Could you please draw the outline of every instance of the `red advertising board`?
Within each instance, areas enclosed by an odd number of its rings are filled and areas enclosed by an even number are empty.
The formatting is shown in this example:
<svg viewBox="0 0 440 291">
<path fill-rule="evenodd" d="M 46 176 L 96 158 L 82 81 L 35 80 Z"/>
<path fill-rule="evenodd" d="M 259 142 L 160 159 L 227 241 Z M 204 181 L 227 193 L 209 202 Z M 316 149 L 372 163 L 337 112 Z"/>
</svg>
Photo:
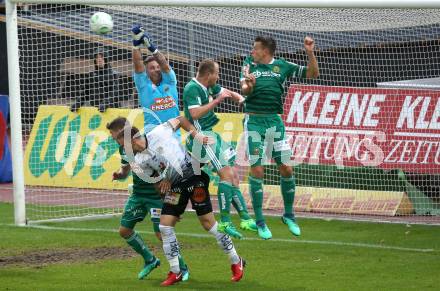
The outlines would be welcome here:
<svg viewBox="0 0 440 291">
<path fill-rule="evenodd" d="M 296 85 L 291 85 L 285 101 L 283 118 L 293 151 L 292 160 L 294 164 L 334 164 L 342 167 L 349 166 L 369 166 L 387 169 L 399 168 L 409 172 L 432 173 L 440 173 L 440 91 L 341 87 Z"/>
</svg>

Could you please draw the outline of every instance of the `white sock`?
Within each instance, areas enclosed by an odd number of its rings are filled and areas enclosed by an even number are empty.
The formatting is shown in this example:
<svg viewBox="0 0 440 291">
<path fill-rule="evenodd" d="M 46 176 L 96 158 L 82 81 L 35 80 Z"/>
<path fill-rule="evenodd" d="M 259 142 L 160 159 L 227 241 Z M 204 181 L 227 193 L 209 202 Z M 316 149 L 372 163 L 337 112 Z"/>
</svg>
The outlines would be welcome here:
<svg viewBox="0 0 440 291">
<path fill-rule="evenodd" d="M 219 232 L 218 232 L 217 228 L 218 224 L 216 221 L 214 225 L 209 231 L 209 233 L 213 234 L 215 237 L 219 246 L 228 256 L 230 260 L 231 264 L 235 264 L 239 263 L 240 259 L 240 258 L 237 253 L 233 243 L 232 240 L 229 235 Z"/>
<path fill-rule="evenodd" d="M 162 225 L 158 225 L 161 233 L 163 244 L 163 249 L 166 257 L 170 265 L 171 272 L 178 274 L 180 271 L 179 262 L 180 248 L 174 231 L 174 227 Z"/>
</svg>

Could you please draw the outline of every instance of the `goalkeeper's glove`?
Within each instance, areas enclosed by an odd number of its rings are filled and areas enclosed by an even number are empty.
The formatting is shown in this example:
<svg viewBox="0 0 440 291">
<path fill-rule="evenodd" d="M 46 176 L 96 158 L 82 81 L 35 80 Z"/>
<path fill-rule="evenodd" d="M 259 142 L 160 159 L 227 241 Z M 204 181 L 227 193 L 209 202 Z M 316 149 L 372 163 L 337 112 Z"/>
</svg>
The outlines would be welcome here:
<svg viewBox="0 0 440 291">
<path fill-rule="evenodd" d="M 132 27 L 133 46 L 138 49 L 141 48 L 143 44 L 144 45 L 148 48 L 148 50 L 154 54 L 158 51 L 156 47 L 153 43 L 149 35 L 148 34 L 141 25 L 136 25 Z"/>
</svg>

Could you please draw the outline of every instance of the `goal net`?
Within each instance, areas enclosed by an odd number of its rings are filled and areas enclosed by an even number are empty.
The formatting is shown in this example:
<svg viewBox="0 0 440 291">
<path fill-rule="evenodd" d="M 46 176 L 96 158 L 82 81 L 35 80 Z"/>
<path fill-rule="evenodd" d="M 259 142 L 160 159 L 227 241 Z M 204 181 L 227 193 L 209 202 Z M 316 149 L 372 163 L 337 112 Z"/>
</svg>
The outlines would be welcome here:
<svg viewBox="0 0 440 291">
<path fill-rule="evenodd" d="M 139 104 L 132 77 L 130 28 L 134 24 L 143 24 L 160 50 L 166 54 L 177 75 L 180 98 L 185 84 L 194 77 L 199 61 L 209 57 L 220 64 L 220 85 L 239 92 L 239 77 L 243 60 L 250 52 L 256 35 L 271 35 L 277 42 L 276 56 L 304 66 L 309 62 L 302 43 L 307 34 L 315 39 L 320 76 L 316 79 L 291 78 L 285 85 L 284 112 L 283 117 L 292 150 L 292 158 L 297 186 L 295 206 L 298 215 L 328 216 L 421 222 L 440 222 L 440 22 L 438 9 L 280 9 L 258 8 L 109 6 L 27 4 L 18 7 L 18 25 L 21 104 L 25 153 L 26 217 L 30 221 L 121 213 L 127 194 L 127 186 L 131 181 L 111 182 L 111 173 L 118 169 L 120 160 L 116 146 L 105 129 L 106 122 L 119 115 L 128 116 Z M 216 129 L 238 147 L 237 167 L 240 175 L 242 189 L 250 206 L 245 148 L 241 139 L 243 112 L 237 104 L 227 101 L 215 109 L 221 120 Z M 283 205 L 279 187 L 279 173 L 274 163 L 269 163 L 265 170 L 264 207 L 268 213 L 282 213 Z M 89 31 L 90 15 L 102 10 L 113 16 L 114 28 L 110 34 L 102 36 Z M 111 84 L 94 76 L 94 56 L 101 51 L 114 72 Z M 218 178 L 210 172 L 215 190 Z M 142 114 L 138 116 L 136 124 L 142 124 Z"/>
</svg>

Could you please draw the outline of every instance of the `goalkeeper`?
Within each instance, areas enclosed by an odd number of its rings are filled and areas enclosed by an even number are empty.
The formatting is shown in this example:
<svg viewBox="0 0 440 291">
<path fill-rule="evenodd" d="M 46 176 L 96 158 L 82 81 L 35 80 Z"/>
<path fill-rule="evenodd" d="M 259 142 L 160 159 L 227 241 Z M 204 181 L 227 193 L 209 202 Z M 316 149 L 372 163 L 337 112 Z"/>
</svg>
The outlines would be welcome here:
<svg viewBox="0 0 440 291">
<path fill-rule="evenodd" d="M 134 70 L 133 78 L 138 92 L 139 98 L 144 114 L 144 122 L 145 132 L 151 131 L 154 127 L 180 115 L 178 104 L 179 103 L 176 74 L 170 66 L 166 58 L 157 48 L 153 43 L 151 38 L 141 25 L 135 25 L 132 29 L 133 44 L 132 59 Z M 145 46 L 152 54 L 146 58 L 145 63 L 140 49 Z M 180 141 L 180 130 L 178 130 L 175 135 Z"/>
<path fill-rule="evenodd" d="M 243 196 L 239 188 L 239 180 L 238 175 L 233 167 L 236 153 L 229 143 L 223 141 L 220 135 L 211 130 L 218 123 L 219 119 L 213 110 L 218 105 L 226 98 L 231 98 L 238 102 L 243 101 L 243 97 L 239 94 L 224 88 L 217 84 L 219 76 L 219 65 L 212 60 L 206 59 L 201 62 L 198 68 L 196 78 L 194 78 L 185 86 L 183 94 L 183 100 L 185 117 L 193 123 L 196 128 L 206 134 L 213 136 L 217 142 L 212 145 L 197 145 L 191 137 L 187 142 L 187 147 L 196 158 L 201 162 L 210 162 L 214 169 L 220 177 L 220 181 L 218 187 L 218 202 L 220 210 L 220 219 L 219 230 L 235 238 L 241 238 L 242 236 L 232 224 L 230 216 L 230 205 L 233 204 L 241 218 L 240 227 L 246 230 L 257 231 L 255 221 L 249 216 Z"/>
<path fill-rule="evenodd" d="M 154 269 L 160 265 L 159 259 L 154 256 L 139 234 L 133 230 L 137 223 L 143 221 L 149 212 L 150 214 L 154 233 L 159 240 L 162 240 L 159 228 L 159 223 L 161 211 L 163 203 L 160 195 L 156 190 L 155 185 L 144 181 L 133 172 L 133 182 L 132 189 L 129 188 L 130 195 L 124 206 L 124 211 L 120 222 L 119 233 L 121 237 L 125 239 L 128 245 L 135 251 L 143 257 L 144 261 L 144 266 L 138 275 L 138 279 L 143 279 Z M 119 152 L 121 156 L 121 166 L 119 170 L 113 173 L 113 180 L 125 179 L 128 175 L 131 169 L 130 165 L 126 157 L 124 148 L 120 143 Z M 117 142 L 117 136 L 123 130 L 125 125 L 129 125 L 125 117 L 119 117 L 107 124 L 107 128 L 110 132 L 113 139 Z M 179 255 L 179 266 L 182 271 L 182 280 L 185 281 L 189 279 L 189 269 L 183 260 Z"/>
<path fill-rule="evenodd" d="M 288 77 L 311 78 L 317 78 L 319 74 L 318 64 L 314 52 L 314 40 L 307 36 L 304 41 L 304 47 L 309 59 L 308 67 L 304 67 L 281 59 L 275 59 L 274 54 L 276 47 L 276 42 L 272 37 L 264 36 L 259 36 L 255 38 L 251 55 L 245 59 L 241 74 L 241 89 L 246 98 L 244 102 L 244 130 L 248 138 L 247 143 L 247 150 L 251 167 L 249 178 L 250 190 L 259 236 L 264 239 L 270 239 L 272 235 L 265 222 L 262 210 L 264 165 L 271 158 L 275 159 L 281 175 L 281 191 L 284 203 L 284 212 L 282 220 L 296 237 L 300 235 L 300 229 L 296 222 L 293 210 L 293 206 L 295 190 L 295 181 L 292 168 L 289 164 L 291 156 L 291 149 L 285 137 L 285 127 L 279 114 L 283 114 L 283 106 L 284 82 Z M 263 160 L 263 153 L 270 155 L 267 160 Z M 260 138 L 254 138 L 256 134 Z"/>
</svg>

